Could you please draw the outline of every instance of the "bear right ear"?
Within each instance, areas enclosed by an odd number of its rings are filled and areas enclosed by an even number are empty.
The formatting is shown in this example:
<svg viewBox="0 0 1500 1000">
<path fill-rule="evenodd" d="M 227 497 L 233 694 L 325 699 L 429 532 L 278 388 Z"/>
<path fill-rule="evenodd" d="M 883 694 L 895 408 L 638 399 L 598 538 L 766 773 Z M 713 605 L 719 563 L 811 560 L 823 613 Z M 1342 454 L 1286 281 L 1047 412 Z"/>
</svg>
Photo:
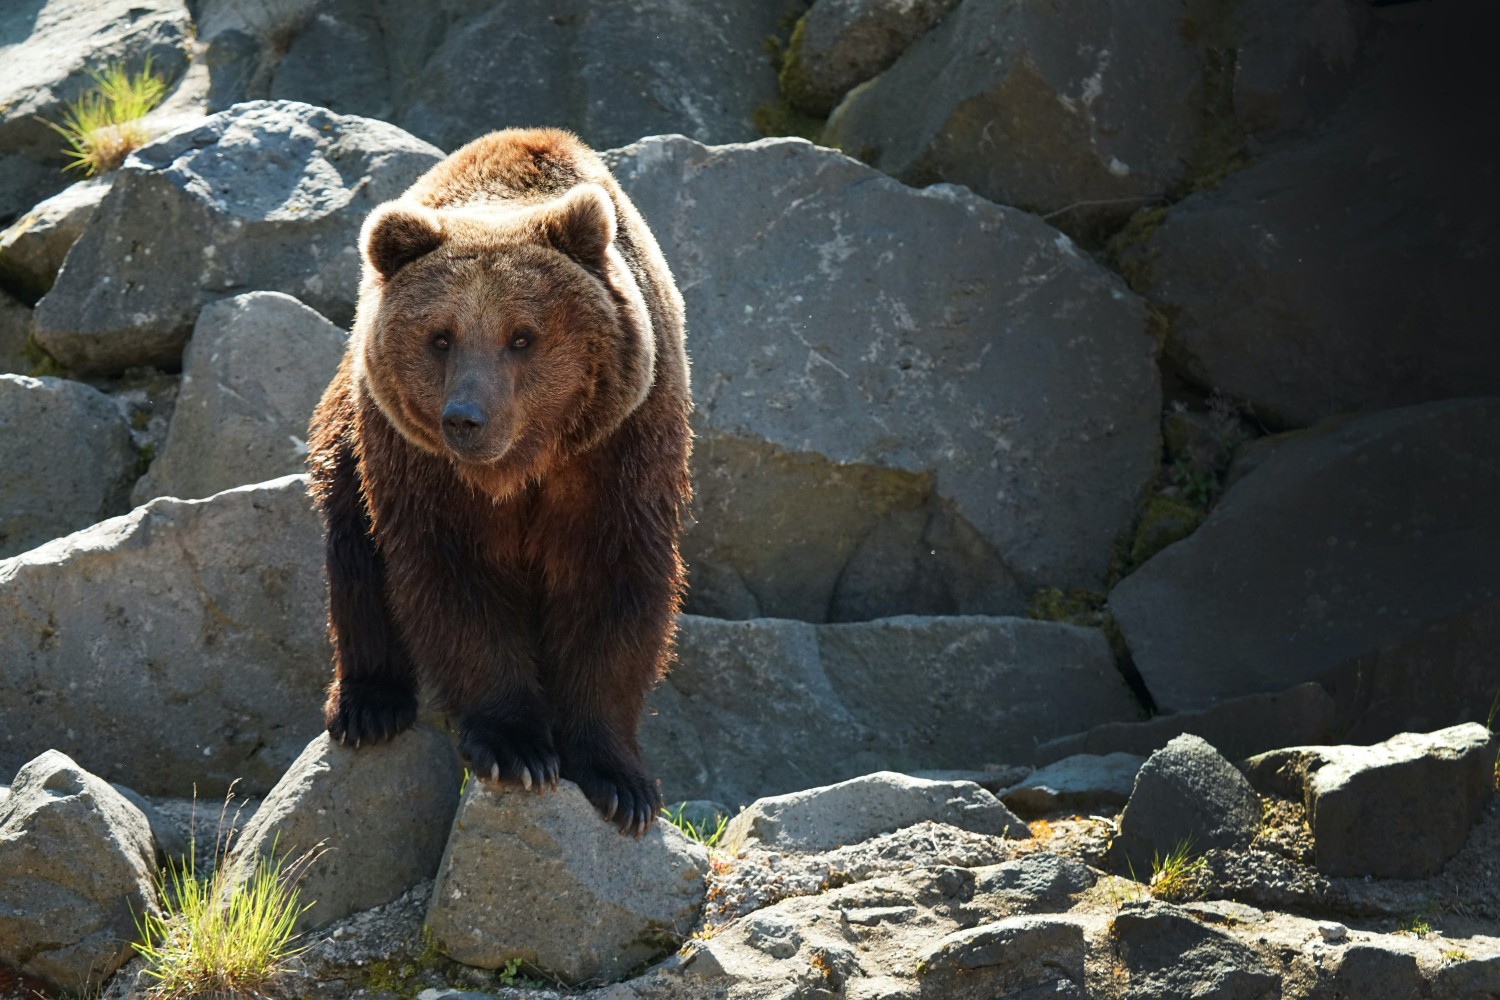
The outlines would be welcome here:
<svg viewBox="0 0 1500 1000">
<path fill-rule="evenodd" d="M 415 206 L 387 203 L 373 211 L 364 224 L 361 241 L 364 258 L 382 278 L 389 279 L 404 266 L 437 249 L 444 239 L 439 221 L 434 212 Z"/>
</svg>

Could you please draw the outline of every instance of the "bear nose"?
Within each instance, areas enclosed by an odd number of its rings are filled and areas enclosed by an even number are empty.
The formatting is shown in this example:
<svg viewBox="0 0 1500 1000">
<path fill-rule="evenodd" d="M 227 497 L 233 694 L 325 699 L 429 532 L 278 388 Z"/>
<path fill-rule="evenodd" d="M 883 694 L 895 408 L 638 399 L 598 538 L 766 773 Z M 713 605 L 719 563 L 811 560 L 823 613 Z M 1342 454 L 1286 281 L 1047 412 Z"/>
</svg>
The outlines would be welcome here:
<svg viewBox="0 0 1500 1000">
<path fill-rule="evenodd" d="M 446 403 L 441 416 L 444 436 L 452 441 L 465 441 L 483 429 L 487 421 L 486 413 L 475 403 L 462 400 L 451 400 Z"/>
</svg>

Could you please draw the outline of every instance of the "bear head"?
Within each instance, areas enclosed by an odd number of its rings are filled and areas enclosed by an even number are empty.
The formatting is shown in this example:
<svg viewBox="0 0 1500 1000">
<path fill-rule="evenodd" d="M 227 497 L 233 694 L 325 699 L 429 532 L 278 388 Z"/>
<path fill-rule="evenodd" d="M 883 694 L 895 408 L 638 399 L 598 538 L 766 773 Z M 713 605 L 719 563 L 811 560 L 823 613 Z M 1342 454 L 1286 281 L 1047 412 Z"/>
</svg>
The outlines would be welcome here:
<svg viewBox="0 0 1500 1000">
<path fill-rule="evenodd" d="M 554 200 L 517 207 L 508 203 L 437 209 L 399 199 L 376 208 L 360 235 L 364 272 L 353 348 L 357 379 L 397 431 L 416 448 L 450 459 L 465 477 L 490 492 L 508 492 L 544 476 L 556 462 L 599 445 L 646 399 L 653 382 L 656 340 L 641 288 L 617 245 L 615 209 L 607 191 L 597 184 L 581 184 Z"/>
</svg>

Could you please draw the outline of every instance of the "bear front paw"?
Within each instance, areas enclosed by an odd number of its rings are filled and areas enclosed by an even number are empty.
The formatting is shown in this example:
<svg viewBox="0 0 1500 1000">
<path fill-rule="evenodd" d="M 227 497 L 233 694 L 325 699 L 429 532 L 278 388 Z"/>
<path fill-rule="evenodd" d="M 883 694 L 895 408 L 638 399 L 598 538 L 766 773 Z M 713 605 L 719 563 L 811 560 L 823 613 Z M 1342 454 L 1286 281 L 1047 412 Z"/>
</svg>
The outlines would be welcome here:
<svg viewBox="0 0 1500 1000">
<path fill-rule="evenodd" d="M 418 705 L 415 690 L 385 685 L 335 682 L 325 705 L 325 725 L 330 736 L 339 743 L 359 747 L 367 743 L 380 743 L 392 738 L 412 726 L 416 719 Z"/>
<path fill-rule="evenodd" d="M 524 789 L 539 792 L 556 786 L 559 779 L 559 760 L 547 732 L 535 732 L 521 726 L 486 723 L 460 726 L 459 750 L 474 775 L 489 782 L 519 785 Z"/>
<path fill-rule="evenodd" d="M 577 784 L 606 821 L 618 827 L 621 833 L 639 838 L 648 830 L 661 810 L 663 803 L 658 783 L 637 770 L 621 769 L 596 764 L 589 766 L 565 766 L 563 775 Z"/>
</svg>

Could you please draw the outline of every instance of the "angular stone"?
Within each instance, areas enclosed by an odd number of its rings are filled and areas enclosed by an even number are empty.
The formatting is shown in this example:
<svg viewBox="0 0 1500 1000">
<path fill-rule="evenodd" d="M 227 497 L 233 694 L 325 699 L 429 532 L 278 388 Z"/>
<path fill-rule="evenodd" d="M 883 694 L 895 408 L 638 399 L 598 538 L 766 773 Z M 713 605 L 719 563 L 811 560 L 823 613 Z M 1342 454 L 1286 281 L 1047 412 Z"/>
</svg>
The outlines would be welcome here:
<svg viewBox="0 0 1500 1000">
<path fill-rule="evenodd" d="M 343 116 L 303 104 L 256 102 L 237 106 L 144 146 L 118 171 L 112 188 L 74 248 L 52 291 L 37 304 L 36 340 L 63 364 L 78 371 L 106 373 L 141 364 L 176 367 L 200 309 L 208 302 L 254 288 L 290 293 L 340 325 L 351 320 L 358 283 L 357 234 L 369 209 L 401 192 L 442 155 L 438 150 L 385 123 Z"/>
<path fill-rule="evenodd" d="M 824 626 L 784 620 L 728 621 L 682 616 L 677 665 L 650 696 L 641 734 L 643 748 L 668 801 L 707 797 L 733 805 L 887 769 L 909 771 L 974 767 L 978 763 L 1024 757 L 1035 743 L 1083 723 L 1137 718 L 1140 709 L 1119 674 L 1102 632 L 1067 625 L 1013 618 L 902 618 Z"/>
<path fill-rule="evenodd" d="M 69 250 L 81 234 L 98 205 L 109 191 L 111 179 L 106 176 L 73 184 L 37 205 L 0 233 L 0 285 L 32 302 L 40 298 L 51 288 Z"/>
<path fill-rule="evenodd" d="M 1471 723 L 1428 734 L 1405 733 L 1373 746 L 1312 746 L 1281 749 L 1252 757 L 1242 766 L 1253 785 L 1304 802 L 1314 839 L 1316 866 L 1324 875 L 1411 879 L 1434 875 L 1461 849 L 1493 791 L 1497 740 L 1482 724 Z"/>
<path fill-rule="evenodd" d="M 306 463 L 306 429 L 314 407 L 340 362 L 347 337 L 345 332 L 293 298 L 277 292 L 252 292 L 204 306 L 184 355 L 184 374 L 166 444 L 132 494 L 137 503 L 159 496 L 201 498 L 235 486 L 259 482 L 299 472 Z"/>
<path fill-rule="evenodd" d="M 1231 488 L 1199 529 L 1128 576 L 1110 594 L 1109 605 L 1155 704 L 1168 711 L 1203 709 L 1223 700 L 1314 680 L 1393 643 L 1414 639 L 1434 623 L 1483 612 L 1500 597 L 1494 566 L 1500 563 L 1500 530 L 1494 516 L 1500 492 L 1500 397 L 1441 402 L 1386 411 L 1286 437 L 1266 447 L 1266 457 Z M 1426 699 L 1468 689 L 1468 678 L 1423 675 L 1422 683 L 1439 691 Z M 1390 661 L 1390 670 L 1410 670 L 1422 650 L 1409 648 Z M 1482 663 L 1472 680 L 1477 698 L 1493 697 L 1493 672 L 1484 686 Z"/>
<path fill-rule="evenodd" d="M 1078 921 L 1052 916 L 1016 916 L 951 934 L 923 953 L 918 961 L 919 996 L 956 1000 L 987 1000 L 994 997 L 1035 994 L 1061 998 L 1084 998 L 1085 935 Z"/>
<path fill-rule="evenodd" d="M 137 461 L 127 423 L 113 402 L 101 392 L 81 382 L 49 377 L 38 379 L 20 375 L 0 375 L 0 448 L 4 449 L 5 476 L 0 477 L 0 558 L 12 556 L 126 510 Z"/>
<path fill-rule="evenodd" d="M 816 0 L 793 32 L 783 63 L 780 79 L 782 92 L 795 106 L 811 114 L 826 115 L 850 89 L 884 71 L 918 38 L 929 30 L 953 7 L 958 0 Z"/>
<path fill-rule="evenodd" d="M 31 369 L 31 363 L 24 357 L 24 348 L 31 331 L 32 309 L 0 289 L 0 374 L 8 373 L 23 374 Z"/>
<path fill-rule="evenodd" d="M 1021 912 L 1066 909 L 1068 898 L 1092 887 L 1098 878 L 1089 867 L 1078 861 L 1043 852 L 1035 852 L 1014 861 L 976 870 L 975 898 L 999 895 Z"/>
<path fill-rule="evenodd" d="M 858 843 L 926 820 L 976 832 L 1020 839 L 1028 838 L 1030 830 L 993 795 L 973 783 L 927 781 L 892 772 L 880 772 L 827 786 L 758 800 L 730 820 L 722 842 L 737 846 L 752 842 L 781 851 L 820 852 Z"/>
<path fill-rule="evenodd" d="M 1243 848 L 1251 843 L 1261 823 L 1260 799 L 1246 778 L 1206 742 L 1196 736 L 1184 735 L 1172 739 L 1163 749 L 1151 755 L 1136 775 L 1134 788 L 1121 816 L 1114 848 L 1129 864 L 1138 879 L 1150 875 L 1154 858 L 1163 858 L 1185 845 L 1189 853 L 1196 856 L 1212 848 Z"/>
<path fill-rule="evenodd" d="M 604 823 L 576 786 L 566 780 L 544 794 L 494 789 L 472 779 L 462 799 L 440 868 L 426 922 L 438 947 L 448 956 L 467 965 L 495 969 L 516 957 L 570 983 L 616 979 L 669 949 L 674 935 L 685 935 L 695 923 L 705 895 L 706 850 L 666 822 L 656 822 L 640 841 L 626 838 Z"/>
<path fill-rule="evenodd" d="M 384 744 L 357 748 L 337 746 L 325 732 L 313 740 L 271 790 L 236 839 L 228 861 L 246 879 L 259 856 L 283 858 L 284 869 L 303 872 L 298 882 L 300 903 L 313 905 L 297 920 L 299 933 L 323 926 L 352 912 L 389 902 L 420 881 L 436 876 L 458 803 L 463 775 L 448 737 L 421 724 Z M 298 863 L 310 851 L 310 861 Z"/>
<path fill-rule="evenodd" d="M 1033 816 L 1060 809 L 1083 813 L 1103 808 L 1111 810 L 1123 806 L 1130 797 L 1136 774 L 1147 758 L 1134 754 L 1118 752 L 1105 755 L 1081 754 L 1067 757 L 1038 769 L 1020 782 L 999 793 L 1006 805 L 1025 816 Z"/>
<path fill-rule="evenodd" d="M 1126 901 L 1112 923 L 1121 961 L 1129 974 L 1128 985 L 1120 996 L 1134 1000 L 1194 1000 L 1208 996 L 1221 1000 L 1260 1000 L 1275 995 L 1280 982 L 1251 949 L 1228 934 L 1193 919 L 1180 908 L 1155 901 Z"/>
<path fill-rule="evenodd" d="M 1400 1000 L 1423 995 L 1424 980 L 1414 956 L 1382 946 L 1379 941 L 1355 944 L 1341 951 L 1331 964 L 1330 990 L 1333 997 L 1358 997 L 1362 1000 Z"/>
<path fill-rule="evenodd" d="M 269 788 L 321 727 L 321 707 L 331 657 L 326 638 L 321 526 L 307 498 L 305 477 L 288 477 L 197 501 L 163 499 L 0 563 L 0 770 L 52 746 L 62 750 L 96 773 L 147 794 L 218 795 L 237 777 L 246 793 L 258 794 Z"/>
<path fill-rule="evenodd" d="M 49 750 L 24 765 L 16 774 L 8 796 L 0 800 L 0 960 L 26 974 L 41 977 L 64 991 L 94 991 L 133 953 L 129 943 L 136 938 L 135 919 L 159 911 L 153 882 L 155 849 L 147 819 L 105 781 L 84 770 L 61 751 Z"/>
<path fill-rule="evenodd" d="M 614 171 L 659 238 L 693 317 L 697 523 L 683 538 L 687 561 L 732 568 L 753 596 L 760 615 L 816 620 L 863 620 L 888 614 L 1017 613 L 1039 586 L 1099 586 L 1115 539 L 1131 520 L 1159 459 L 1159 386 L 1144 311 L 1117 279 L 1043 222 L 946 185 L 915 191 L 832 151 L 791 139 L 709 149 L 681 138 L 657 137 L 609 154 Z"/>
</svg>

